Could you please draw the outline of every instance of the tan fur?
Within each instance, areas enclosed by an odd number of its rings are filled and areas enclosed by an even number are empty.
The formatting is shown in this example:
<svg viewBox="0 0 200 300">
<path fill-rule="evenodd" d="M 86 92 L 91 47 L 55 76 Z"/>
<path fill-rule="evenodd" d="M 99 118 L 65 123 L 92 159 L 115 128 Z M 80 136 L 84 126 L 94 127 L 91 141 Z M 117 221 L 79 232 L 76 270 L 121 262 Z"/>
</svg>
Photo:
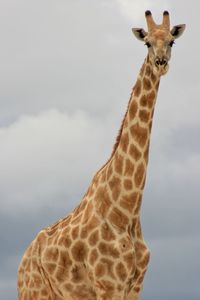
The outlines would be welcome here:
<svg viewBox="0 0 200 300">
<path fill-rule="evenodd" d="M 104 166 L 97 172 L 81 202 L 72 213 L 51 226 L 44 229 L 38 234 L 26 251 L 20 263 L 18 274 L 18 292 L 20 300 L 138 300 L 141 290 L 150 255 L 148 248 L 143 238 L 140 222 L 140 212 L 142 197 L 146 175 L 153 113 L 161 74 L 155 72 L 152 61 L 148 55 L 141 69 L 137 80 L 132 92 L 125 115 L 110 158 Z M 161 31 L 155 31 L 153 38 L 161 39 Z M 151 30 L 154 23 L 150 17 L 149 24 Z M 166 27 L 166 18 L 164 23 Z"/>
</svg>

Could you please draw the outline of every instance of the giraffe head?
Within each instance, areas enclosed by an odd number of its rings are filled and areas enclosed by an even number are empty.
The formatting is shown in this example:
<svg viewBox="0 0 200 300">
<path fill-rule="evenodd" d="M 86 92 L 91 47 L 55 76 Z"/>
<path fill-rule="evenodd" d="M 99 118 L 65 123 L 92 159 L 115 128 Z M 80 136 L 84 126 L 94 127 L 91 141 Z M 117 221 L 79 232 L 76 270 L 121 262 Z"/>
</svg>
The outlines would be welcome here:
<svg viewBox="0 0 200 300">
<path fill-rule="evenodd" d="M 170 24 L 169 13 L 166 11 L 164 11 L 163 16 L 163 21 L 161 25 L 157 25 L 154 21 L 152 15 L 150 11 L 146 11 L 145 14 L 148 28 L 148 32 L 141 28 L 133 28 L 132 30 L 134 34 L 139 40 L 143 41 L 148 48 L 148 52 L 150 61 L 153 67 L 154 73 L 161 75 L 166 74 L 169 68 L 168 62 L 169 62 L 171 55 L 171 49 L 174 43 L 174 40 L 181 36 L 185 29 L 185 24 L 177 25 L 170 29 Z"/>
</svg>

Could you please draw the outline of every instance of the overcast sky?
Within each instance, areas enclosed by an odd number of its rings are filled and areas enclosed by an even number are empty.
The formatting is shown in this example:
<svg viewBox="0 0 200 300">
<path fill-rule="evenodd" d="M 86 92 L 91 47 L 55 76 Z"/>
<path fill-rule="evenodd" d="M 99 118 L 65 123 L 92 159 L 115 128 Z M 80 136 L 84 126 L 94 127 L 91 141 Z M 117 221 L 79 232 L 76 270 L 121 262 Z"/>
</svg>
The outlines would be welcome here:
<svg viewBox="0 0 200 300">
<path fill-rule="evenodd" d="M 0 300 L 17 300 L 16 277 L 18 264 L 27 246 L 41 228 L 50 224 L 66 214 L 79 203 L 87 188 L 94 173 L 109 158 L 134 83 L 147 51 L 143 44 L 136 40 L 131 31 L 132 27 L 146 27 L 144 15 L 144 10 L 151 9 L 157 23 L 161 22 L 162 13 L 166 8 L 170 12 L 172 26 L 185 22 L 187 26 L 185 33 L 174 45 L 169 73 L 162 78 L 156 108 L 153 127 L 148 174 L 142 206 L 142 222 L 144 235 L 151 252 L 151 262 L 146 276 L 141 300 L 200 300 L 200 294 L 200 155 L 200 64 L 199 19 L 200 1 L 116 0 L 0 0 L 0 179 Z"/>
</svg>

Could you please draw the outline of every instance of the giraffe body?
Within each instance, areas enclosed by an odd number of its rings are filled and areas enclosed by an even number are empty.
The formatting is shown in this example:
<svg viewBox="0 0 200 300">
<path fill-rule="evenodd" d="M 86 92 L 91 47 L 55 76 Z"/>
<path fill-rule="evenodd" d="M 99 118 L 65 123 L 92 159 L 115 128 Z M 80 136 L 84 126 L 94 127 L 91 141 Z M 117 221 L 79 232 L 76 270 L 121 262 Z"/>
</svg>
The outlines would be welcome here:
<svg viewBox="0 0 200 300">
<path fill-rule="evenodd" d="M 18 279 L 19 300 L 138 300 L 140 294 L 144 277 L 150 257 L 150 253 L 143 238 L 140 222 L 140 210 L 147 169 L 150 137 L 153 115 L 160 78 L 162 72 L 156 72 L 149 52 L 141 69 L 137 80 L 132 92 L 128 106 L 112 155 L 106 164 L 97 172 L 80 204 L 72 213 L 55 224 L 42 230 L 33 241 L 26 251 L 19 266 Z"/>
<path fill-rule="evenodd" d="M 151 72 L 147 57 L 143 66 L 136 84 L 133 90 L 126 115 L 123 123 L 120 138 L 110 159 L 95 176 L 89 189 L 79 206 L 70 215 L 53 225 L 41 231 L 26 252 L 19 270 L 19 286 L 25 284 L 27 277 L 27 285 L 30 286 L 29 297 L 45 294 L 47 289 L 49 299 L 71 299 L 75 300 L 84 299 L 127 299 L 132 287 L 137 295 L 140 291 L 140 287 L 149 259 L 149 251 L 143 239 L 141 230 L 139 213 L 148 157 L 149 139 L 154 106 L 159 80 Z M 147 89 L 141 89 L 144 84 Z M 137 139 L 134 143 L 133 135 Z"/>
</svg>

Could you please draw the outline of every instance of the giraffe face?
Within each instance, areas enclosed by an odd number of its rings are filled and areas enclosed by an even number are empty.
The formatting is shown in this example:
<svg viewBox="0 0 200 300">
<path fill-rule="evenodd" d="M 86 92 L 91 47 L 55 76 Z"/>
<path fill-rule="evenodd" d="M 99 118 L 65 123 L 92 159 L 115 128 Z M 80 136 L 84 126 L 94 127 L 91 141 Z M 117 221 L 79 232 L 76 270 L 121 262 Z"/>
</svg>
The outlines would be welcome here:
<svg viewBox="0 0 200 300">
<path fill-rule="evenodd" d="M 165 30 L 160 29 L 156 29 L 156 30 L 147 34 L 144 38 L 145 45 L 147 46 L 148 50 L 149 58 L 153 67 L 154 73 L 159 73 L 159 75 L 163 75 L 166 74 L 169 68 L 169 64 L 168 63 L 171 57 L 171 50 L 174 43 L 174 38 L 171 34 L 171 33 Z"/>
<path fill-rule="evenodd" d="M 148 53 L 151 64 L 153 68 L 153 72 L 158 75 L 162 75 L 166 74 L 169 68 L 168 63 L 171 57 L 171 50 L 175 40 L 176 39 L 181 36 L 185 28 L 184 24 L 174 26 L 170 31 L 169 14 L 166 10 L 163 14 L 163 22 L 160 26 L 156 24 L 153 19 L 150 11 L 145 12 L 147 23 L 148 28 L 148 32 L 141 28 L 133 28 L 132 30 L 135 36 L 140 40 L 144 42 L 148 49 Z"/>
</svg>

